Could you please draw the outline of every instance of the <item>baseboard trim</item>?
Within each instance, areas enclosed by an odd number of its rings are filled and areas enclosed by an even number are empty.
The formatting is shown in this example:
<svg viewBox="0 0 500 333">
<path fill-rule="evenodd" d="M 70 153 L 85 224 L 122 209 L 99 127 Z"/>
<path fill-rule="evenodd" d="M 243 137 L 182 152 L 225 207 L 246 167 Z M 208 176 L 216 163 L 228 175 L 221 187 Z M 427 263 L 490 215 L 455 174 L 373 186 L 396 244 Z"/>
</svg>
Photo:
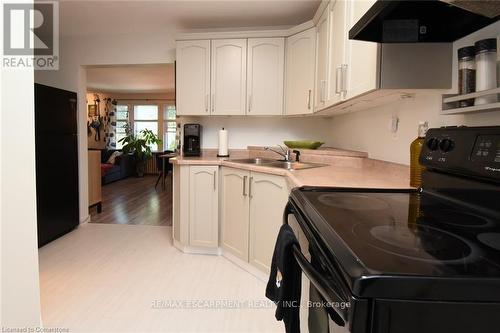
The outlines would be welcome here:
<svg viewBox="0 0 500 333">
<path fill-rule="evenodd" d="M 173 242 L 174 246 L 179 250 L 184 253 L 191 254 L 213 255 L 217 255 L 220 256 L 222 251 L 219 247 L 215 248 L 202 247 L 190 246 L 186 246 L 184 245 L 180 242 L 174 239 Z"/>
<path fill-rule="evenodd" d="M 245 261 L 226 251 L 222 251 L 222 256 L 228 260 L 242 269 L 246 271 L 260 280 L 264 282 L 268 282 L 268 273 L 266 273 L 260 270 L 248 262 Z"/>
<path fill-rule="evenodd" d="M 268 282 L 268 273 L 263 271 L 252 265 L 248 262 L 243 260 L 232 254 L 227 251 L 224 251 L 221 247 L 213 248 L 199 247 L 187 246 L 183 244 L 179 241 L 173 239 L 173 244 L 175 248 L 182 252 L 187 254 L 204 255 L 216 255 L 221 256 L 245 271 L 249 273 L 258 279 L 264 282 Z"/>
<path fill-rule="evenodd" d="M 88 214 L 85 218 L 80 220 L 80 224 L 85 224 L 91 221 L 91 216 L 89 215 Z"/>
</svg>

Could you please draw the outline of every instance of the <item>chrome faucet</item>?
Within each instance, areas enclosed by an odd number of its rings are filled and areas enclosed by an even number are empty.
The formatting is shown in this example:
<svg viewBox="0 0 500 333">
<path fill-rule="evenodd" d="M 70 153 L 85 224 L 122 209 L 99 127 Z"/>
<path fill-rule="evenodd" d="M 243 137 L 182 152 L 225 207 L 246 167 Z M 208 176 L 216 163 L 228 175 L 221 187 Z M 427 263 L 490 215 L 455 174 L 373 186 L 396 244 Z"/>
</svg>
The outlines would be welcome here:
<svg viewBox="0 0 500 333">
<path fill-rule="evenodd" d="M 286 149 L 280 145 L 277 146 L 282 150 L 280 151 L 276 150 L 270 147 L 264 147 L 265 150 L 268 150 L 280 155 L 281 156 L 283 157 L 283 160 L 288 162 L 291 161 L 291 151 L 288 149 Z"/>
<path fill-rule="evenodd" d="M 283 160 L 287 162 L 291 162 L 291 153 L 293 152 L 295 155 L 295 161 L 298 162 L 300 161 L 300 151 L 296 150 L 285 149 L 285 148 L 280 145 L 277 146 L 281 149 L 281 152 L 274 149 L 270 147 L 264 147 L 265 150 L 268 150 L 278 154 L 283 157 Z"/>
</svg>

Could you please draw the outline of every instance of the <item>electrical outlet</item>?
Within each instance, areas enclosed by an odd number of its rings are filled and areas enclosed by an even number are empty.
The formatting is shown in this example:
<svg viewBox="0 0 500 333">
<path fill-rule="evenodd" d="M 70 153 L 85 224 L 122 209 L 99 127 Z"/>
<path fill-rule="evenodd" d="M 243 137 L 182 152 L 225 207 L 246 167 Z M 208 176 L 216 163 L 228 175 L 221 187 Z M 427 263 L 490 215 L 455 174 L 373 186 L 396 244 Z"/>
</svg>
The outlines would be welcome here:
<svg viewBox="0 0 500 333">
<path fill-rule="evenodd" d="M 389 123 L 389 129 L 392 134 L 396 134 L 398 132 L 399 124 L 399 120 L 398 116 L 394 115 L 393 115 L 390 120 Z"/>
</svg>

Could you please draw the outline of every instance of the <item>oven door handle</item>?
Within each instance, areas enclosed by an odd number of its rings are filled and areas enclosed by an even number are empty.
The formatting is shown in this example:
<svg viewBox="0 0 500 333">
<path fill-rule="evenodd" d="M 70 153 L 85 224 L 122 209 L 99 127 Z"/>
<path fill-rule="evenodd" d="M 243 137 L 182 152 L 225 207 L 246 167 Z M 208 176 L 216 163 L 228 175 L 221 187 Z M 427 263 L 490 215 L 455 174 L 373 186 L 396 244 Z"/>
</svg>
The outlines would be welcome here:
<svg viewBox="0 0 500 333">
<path fill-rule="evenodd" d="M 284 219 L 284 224 L 288 223 L 288 215 L 293 215 L 296 219 L 298 223 L 309 243 L 311 247 L 317 248 L 317 244 L 312 234 L 304 220 L 298 211 L 294 208 L 292 203 L 290 201 L 285 208 Z M 333 278 L 339 285 L 340 290 L 335 293 L 344 296 L 339 299 L 349 299 L 350 292 L 343 292 L 342 284 L 343 286 L 342 278 L 339 273 L 337 273 L 334 269 L 331 273 Z M 324 264 L 323 258 L 319 257 L 321 264 Z"/>
<path fill-rule="evenodd" d="M 341 297 L 330 287 L 328 285 L 321 276 L 308 261 L 297 246 L 293 244 L 293 254 L 298 264 L 301 268 L 304 273 L 315 287 L 324 299 L 330 305 L 328 308 L 334 311 L 328 311 L 332 320 L 339 326 L 345 326 L 346 322 L 346 318 L 344 313 L 337 309 L 334 305 L 339 302 L 343 302 Z"/>
</svg>

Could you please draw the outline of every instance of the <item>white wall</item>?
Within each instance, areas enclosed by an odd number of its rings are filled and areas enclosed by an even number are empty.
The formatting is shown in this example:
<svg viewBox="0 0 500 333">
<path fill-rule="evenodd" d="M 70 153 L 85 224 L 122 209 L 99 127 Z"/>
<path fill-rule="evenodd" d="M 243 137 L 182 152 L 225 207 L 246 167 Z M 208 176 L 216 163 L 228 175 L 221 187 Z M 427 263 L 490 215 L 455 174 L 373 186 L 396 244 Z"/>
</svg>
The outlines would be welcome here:
<svg viewBox="0 0 500 333">
<path fill-rule="evenodd" d="M 59 88 L 77 92 L 78 98 L 79 168 L 80 206 L 80 222 L 88 221 L 88 181 L 87 132 L 86 123 L 87 119 L 86 100 L 86 74 L 85 67 L 95 65 L 132 64 L 153 64 L 172 63 L 175 58 L 175 46 L 173 37 L 166 32 L 159 32 L 155 34 L 131 34 L 111 36 L 102 35 L 98 36 L 83 36 L 61 37 L 60 42 L 60 67 L 58 71 L 35 71 L 35 82 Z"/>
<path fill-rule="evenodd" d="M 304 118 L 248 117 L 180 117 L 181 123 L 199 123 L 203 126 L 202 133 L 202 144 L 203 148 L 218 148 L 218 131 L 223 127 L 228 130 L 229 149 L 234 149 L 245 148 L 250 145 L 261 145 L 259 146 L 283 144 L 283 140 L 292 139 L 308 139 L 321 141 L 325 141 L 327 146 L 330 144 L 329 139 L 331 129 L 330 122 L 323 118 L 312 117 Z"/>
<path fill-rule="evenodd" d="M 1 324 L 2 328 L 15 327 L 39 327 L 41 323 L 40 312 L 39 283 L 37 241 L 35 159 L 33 70 L 5 70 L 1 69 L 0 74 L 0 91 L 1 109 L 0 113 L 1 141 L 0 147 L 1 153 L 0 169 L 1 179 L 0 205 L 1 255 Z"/>
<path fill-rule="evenodd" d="M 409 145 L 417 137 L 418 121 L 428 121 L 430 127 L 461 125 L 472 126 L 500 126 L 500 112 L 487 113 L 468 115 L 440 115 L 441 101 L 441 93 L 418 93 L 414 99 L 405 100 L 368 110 L 334 117 L 330 120 L 331 135 L 330 140 L 335 147 L 367 151 L 372 158 L 405 164 L 409 164 Z M 388 128 L 393 115 L 399 117 L 399 131 L 393 135 Z"/>
</svg>

